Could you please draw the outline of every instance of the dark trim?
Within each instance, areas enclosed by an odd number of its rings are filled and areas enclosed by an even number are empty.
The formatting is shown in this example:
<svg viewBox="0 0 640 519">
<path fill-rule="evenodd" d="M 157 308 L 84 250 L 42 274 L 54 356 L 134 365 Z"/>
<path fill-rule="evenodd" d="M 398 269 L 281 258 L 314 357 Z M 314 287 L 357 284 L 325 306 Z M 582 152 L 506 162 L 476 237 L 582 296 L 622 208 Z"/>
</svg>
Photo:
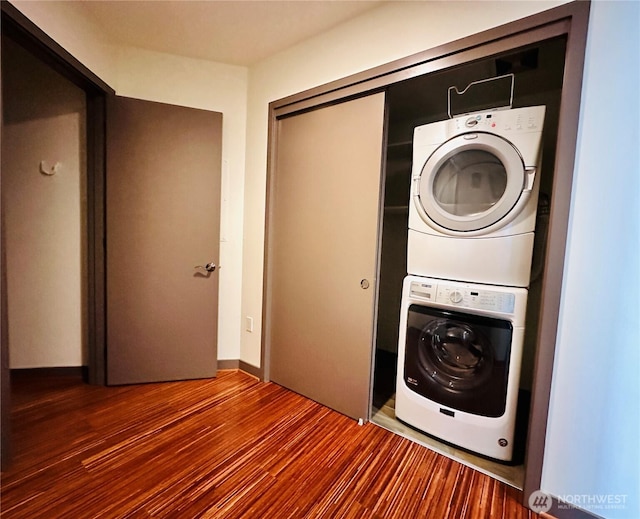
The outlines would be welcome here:
<svg viewBox="0 0 640 519">
<path fill-rule="evenodd" d="M 364 92 L 371 94 L 383 90 L 394 83 L 439 71 L 512 50 L 536 42 L 554 38 L 566 34 L 568 30 L 568 23 L 564 18 L 555 22 L 536 26 L 524 31 L 512 34 L 499 39 L 492 39 L 483 45 L 464 45 L 464 39 L 452 44 L 461 47 L 453 52 L 449 52 L 439 57 L 430 56 L 428 60 L 420 61 L 422 54 L 418 55 L 417 62 L 414 66 L 394 71 L 390 71 L 383 75 L 374 77 L 338 91 L 318 92 L 314 88 L 310 93 L 311 97 L 275 109 L 277 116 L 281 117 L 294 113 L 300 113 L 305 110 L 312 109 L 320 105 L 340 102 L 361 96 Z"/>
<path fill-rule="evenodd" d="M 530 423 L 536 425 L 531 430 L 527 439 L 523 504 L 528 507 L 528 496 L 540 488 L 541 484 L 552 374 L 554 361 L 573 174 L 574 168 L 585 50 L 590 6 L 590 1 L 575 1 L 387 64 L 274 101 L 269 104 L 269 113 L 265 237 L 265 259 L 263 289 L 262 365 L 267 379 L 269 375 L 269 324 L 270 264 L 269 217 L 271 192 L 275 177 L 275 157 L 277 150 L 277 119 L 283 117 L 379 91 L 396 82 L 529 44 L 533 44 L 555 36 L 566 35 L 567 41 L 564 80 L 562 92 L 549 234 L 545 264 L 545 277 L 541 299 L 541 313 L 538 332 L 538 350 L 536 355 L 530 417 Z M 581 513 L 576 509 L 562 509 L 557 513 Z"/>
<path fill-rule="evenodd" d="M 261 369 L 256 367 L 241 360 L 237 359 L 223 359 L 218 361 L 218 370 L 239 370 L 263 380 L 262 371 Z"/>
<path fill-rule="evenodd" d="M 265 380 L 264 379 L 263 369 L 256 367 L 241 360 L 239 362 L 239 369 L 251 375 L 256 377 L 261 380 Z"/>
<path fill-rule="evenodd" d="M 84 379 L 86 378 L 87 369 L 86 366 L 69 366 L 67 367 L 48 367 L 26 368 L 15 368 L 11 369 L 11 376 L 45 377 L 76 377 Z"/>
<path fill-rule="evenodd" d="M 4 206 L 0 204 L 0 315 L 0 333 L 1 337 L 0 352 L 0 470 L 6 470 L 11 463 L 13 451 L 11 439 L 12 435 L 11 418 L 11 398 L 9 356 L 8 323 L 7 296 L 7 281 L 5 235 L 4 228 L 5 224 L 4 211 Z M 2 97 L 0 94 L 0 124 L 3 120 L 2 115 Z M 0 73 L 0 93 L 1 91 L 1 71 Z"/>
<path fill-rule="evenodd" d="M 98 385 L 106 385 L 106 261 L 105 238 L 106 226 L 105 222 L 106 214 L 105 198 L 106 194 L 106 102 L 104 94 L 91 94 L 87 93 L 87 187 L 86 221 L 87 229 L 87 299 L 86 306 L 88 357 L 88 383 Z"/>
<path fill-rule="evenodd" d="M 338 100 L 343 101 L 349 97 L 383 88 L 393 83 L 471 61 L 476 57 L 482 57 L 524 45 L 533 41 L 538 41 L 567 33 L 573 12 L 573 2 L 545 11 L 427 50 L 391 62 L 341 79 L 330 82 L 272 102 L 270 106 L 276 111 L 278 117 Z M 534 35 L 532 31 L 541 32 Z"/>
<path fill-rule="evenodd" d="M 563 6 L 563 12 L 570 10 L 571 15 L 565 54 L 565 66 L 558 127 L 557 146 L 549 225 L 549 232 L 540 307 L 541 313 L 538 328 L 538 344 L 534 368 L 532 394 L 529 423 L 536 425 L 530 428 L 526 444 L 525 477 L 523 488 L 523 500 L 525 505 L 530 495 L 541 487 L 542 475 L 552 378 L 557 336 L 562 284 L 575 160 L 586 44 L 590 7 L 590 2 L 582 1 Z"/>
<path fill-rule="evenodd" d="M 261 344 L 261 363 L 262 379 L 270 382 L 270 358 L 271 316 L 271 307 L 269 303 L 271 280 L 271 264 L 270 257 L 271 242 L 269 238 L 271 234 L 271 201 L 274 196 L 276 161 L 278 134 L 278 124 L 275 103 L 269 103 L 268 126 L 267 161 L 265 213 L 264 234 L 265 239 L 264 244 L 262 317 Z"/>
<path fill-rule="evenodd" d="M 2 0 L 0 4 L 2 19 L 2 32 L 73 83 L 85 91 L 87 100 L 87 133 L 86 137 L 87 157 L 87 263 L 86 267 L 87 299 L 86 303 L 88 366 L 86 379 L 90 384 L 105 385 L 106 353 L 106 304 L 105 277 L 106 273 L 104 241 L 105 231 L 105 148 L 106 136 L 105 119 L 106 115 L 105 98 L 107 94 L 112 95 L 116 92 L 37 26 L 8 1 Z"/>
<path fill-rule="evenodd" d="M 240 362 L 239 359 L 220 359 L 222 360 L 218 360 L 217 367 L 218 370 L 235 370 L 239 369 Z"/>
<path fill-rule="evenodd" d="M 86 91 L 93 91 L 99 93 L 114 92 L 114 90 L 48 35 L 7 0 L 1 0 L 2 20 L 2 32 L 24 47 L 75 84 Z"/>
</svg>

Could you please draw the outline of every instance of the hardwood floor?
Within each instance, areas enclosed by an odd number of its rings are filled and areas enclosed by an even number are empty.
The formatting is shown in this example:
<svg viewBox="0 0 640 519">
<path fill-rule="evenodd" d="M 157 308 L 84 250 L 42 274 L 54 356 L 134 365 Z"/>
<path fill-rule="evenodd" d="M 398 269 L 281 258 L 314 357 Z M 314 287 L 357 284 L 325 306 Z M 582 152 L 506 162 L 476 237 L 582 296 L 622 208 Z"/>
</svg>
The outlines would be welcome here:
<svg viewBox="0 0 640 519">
<path fill-rule="evenodd" d="M 519 491 L 370 423 L 359 427 L 356 422 L 272 383 L 262 383 L 241 371 L 222 371 L 217 379 L 107 388 L 84 385 L 74 377 L 13 378 L 12 409 L 14 462 L 2 476 L 0 517 L 7 518 L 240 518 L 362 518 L 513 519 L 538 517 L 519 505 Z"/>
</svg>

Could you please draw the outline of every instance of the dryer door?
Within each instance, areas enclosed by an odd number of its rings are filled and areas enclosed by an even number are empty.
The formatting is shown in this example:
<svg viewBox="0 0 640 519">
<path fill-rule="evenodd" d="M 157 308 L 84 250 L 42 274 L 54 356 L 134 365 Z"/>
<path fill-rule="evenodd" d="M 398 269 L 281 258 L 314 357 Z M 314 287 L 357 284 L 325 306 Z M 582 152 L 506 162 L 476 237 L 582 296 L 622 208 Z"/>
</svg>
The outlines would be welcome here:
<svg viewBox="0 0 640 519">
<path fill-rule="evenodd" d="M 473 132 L 459 135 L 449 140 L 436 149 L 424 164 L 414 194 L 414 202 L 425 221 L 444 232 L 451 231 L 455 234 L 483 230 L 494 230 L 505 225 L 515 217 L 528 199 L 532 188 L 535 171 L 526 171 L 521 155 L 510 142 L 497 135 L 483 132 Z"/>
</svg>

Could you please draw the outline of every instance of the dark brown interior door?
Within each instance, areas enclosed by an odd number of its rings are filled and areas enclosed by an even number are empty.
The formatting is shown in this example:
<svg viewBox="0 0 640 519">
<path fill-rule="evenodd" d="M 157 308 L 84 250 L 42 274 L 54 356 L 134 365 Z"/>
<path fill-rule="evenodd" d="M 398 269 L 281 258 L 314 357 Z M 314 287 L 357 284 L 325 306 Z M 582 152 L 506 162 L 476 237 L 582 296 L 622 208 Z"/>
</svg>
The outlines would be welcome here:
<svg viewBox="0 0 640 519">
<path fill-rule="evenodd" d="M 107 383 L 111 385 L 215 377 L 217 367 L 217 321 L 222 114 L 208 111 L 113 96 L 107 101 L 106 241 L 107 327 Z"/>
<path fill-rule="evenodd" d="M 6 282 L 6 265 L 5 246 L 4 215 L 0 216 L 0 282 L 3 288 L 0 292 L 0 412 L 0 467 L 3 471 L 8 467 L 11 459 L 11 417 L 10 415 L 11 403 L 8 332 L 7 297 Z M 1 119 L 1 107 L 0 109 L 0 121 Z"/>
</svg>

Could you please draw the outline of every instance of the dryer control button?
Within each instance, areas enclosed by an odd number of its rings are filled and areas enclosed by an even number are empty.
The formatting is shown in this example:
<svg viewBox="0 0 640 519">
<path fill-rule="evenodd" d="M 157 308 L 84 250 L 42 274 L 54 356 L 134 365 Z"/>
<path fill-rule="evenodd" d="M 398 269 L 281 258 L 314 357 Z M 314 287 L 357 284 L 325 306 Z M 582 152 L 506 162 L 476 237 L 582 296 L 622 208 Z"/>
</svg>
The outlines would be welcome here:
<svg viewBox="0 0 640 519">
<path fill-rule="evenodd" d="M 472 127 L 477 125 L 479 121 L 475 118 L 468 118 L 465 123 L 467 127 Z"/>
</svg>

